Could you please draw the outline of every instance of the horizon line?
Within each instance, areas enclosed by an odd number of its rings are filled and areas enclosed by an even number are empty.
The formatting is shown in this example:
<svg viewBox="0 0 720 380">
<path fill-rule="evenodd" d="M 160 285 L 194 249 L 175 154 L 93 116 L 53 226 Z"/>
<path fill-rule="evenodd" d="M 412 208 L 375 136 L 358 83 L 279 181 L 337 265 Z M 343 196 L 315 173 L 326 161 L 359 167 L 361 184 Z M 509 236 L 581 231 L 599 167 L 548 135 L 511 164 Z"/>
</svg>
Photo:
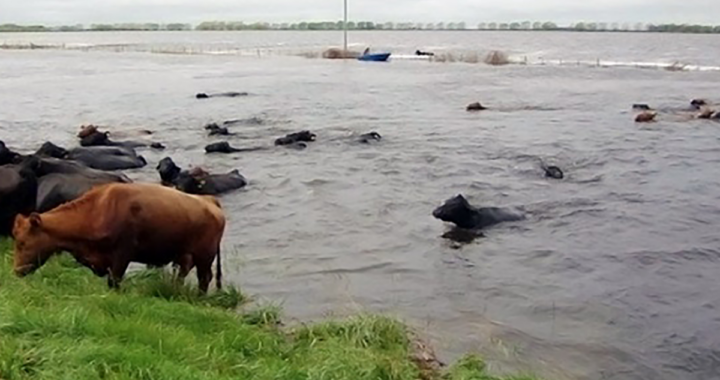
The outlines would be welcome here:
<svg viewBox="0 0 720 380">
<path fill-rule="evenodd" d="M 477 29 L 482 25 L 487 25 L 538 24 L 552 23 L 559 28 L 574 28 L 577 24 L 592 25 L 601 25 L 656 26 L 720 26 L 720 23 L 716 24 L 685 22 L 656 22 L 634 21 L 590 21 L 581 19 L 577 21 L 568 23 L 560 23 L 550 20 L 525 20 L 499 21 L 479 21 L 474 23 L 465 21 L 382 21 L 360 20 L 348 20 L 348 24 L 358 25 L 364 23 L 370 23 L 376 26 L 393 25 L 423 26 L 434 25 L 467 25 L 466 29 Z M 35 27 L 55 28 L 64 27 L 90 27 L 99 25 L 124 26 L 157 25 L 161 26 L 176 25 L 190 25 L 194 27 L 209 23 L 220 23 L 249 26 L 258 25 L 275 26 L 309 24 L 326 24 L 330 23 L 339 24 L 343 23 L 342 19 L 334 21 L 329 19 L 323 20 L 281 21 L 272 22 L 264 21 L 222 20 L 217 19 L 197 22 L 189 22 L 173 21 L 169 22 L 143 21 L 99 22 L 42 23 L 30 22 L 0 22 L 0 26 Z"/>
</svg>

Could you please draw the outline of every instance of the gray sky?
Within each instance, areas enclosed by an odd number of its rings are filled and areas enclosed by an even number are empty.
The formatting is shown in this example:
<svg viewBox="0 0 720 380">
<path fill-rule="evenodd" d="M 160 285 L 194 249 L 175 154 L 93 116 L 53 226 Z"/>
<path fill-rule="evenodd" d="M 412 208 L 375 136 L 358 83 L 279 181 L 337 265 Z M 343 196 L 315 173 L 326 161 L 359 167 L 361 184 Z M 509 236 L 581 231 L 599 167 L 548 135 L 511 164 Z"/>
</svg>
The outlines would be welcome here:
<svg viewBox="0 0 720 380">
<path fill-rule="evenodd" d="M 487 0 L 349 0 L 350 18 L 354 20 L 410 22 L 454 22 L 464 21 L 472 25 L 485 21 L 556 21 L 562 25 L 577 21 L 683 23 L 720 24 L 720 0 Z M 197 23 L 203 21 L 246 21 L 289 22 L 315 20 L 338 20 L 342 18 L 342 0 L 0 0 L 0 22 L 58 24 L 136 22 L 180 22 Z"/>
</svg>

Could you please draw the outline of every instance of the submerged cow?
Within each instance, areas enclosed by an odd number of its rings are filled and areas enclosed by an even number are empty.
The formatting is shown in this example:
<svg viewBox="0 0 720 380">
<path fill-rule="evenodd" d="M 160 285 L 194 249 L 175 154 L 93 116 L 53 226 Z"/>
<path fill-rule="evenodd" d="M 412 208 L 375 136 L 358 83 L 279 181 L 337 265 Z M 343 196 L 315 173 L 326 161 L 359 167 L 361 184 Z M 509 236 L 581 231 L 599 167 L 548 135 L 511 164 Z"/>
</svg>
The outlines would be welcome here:
<svg viewBox="0 0 720 380">
<path fill-rule="evenodd" d="M 97 126 L 91 125 L 86 126 L 82 126 L 80 131 L 77 136 L 80 138 L 80 145 L 84 147 L 101 146 L 115 146 L 133 148 L 145 147 L 149 146 L 154 147 L 158 146 L 158 144 L 139 141 L 114 141 L 110 139 L 110 132 L 101 132 Z M 144 132 L 152 132 L 148 131 L 141 131 Z"/>
<path fill-rule="evenodd" d="M 20 155 L 17 153 L 12 151 L 8 148 L 6 146 L 4 142 L 0 140 L 0 165 L 3 165 L 13 163 Z"/>
<path fill-rule="evenodd" d="M 246 152 L 250 152 L 269 149 L 265 147 L 238 148 L 232 147 L 228 142 L 224 141 L 208 144 L 205 148 L 206 153 L 225 153 Z"/>
<path fill-rule="evenodd" d="M 106 178 L 121 179 L 124 181 L 129 181 L 125 175 L 119 172 L 109 172 L 91 168 L 80 162 L 53 158 L 33 156 L 25 156 L 22 161 L 34 162 L 33 168 L 38 177 L 56 173 L 65 174 L 80 174 L 90 178 Z"/>
<path fill-rule="evenodd" d="M 161 178 L 161 183 L 166 186 L 173 185 L 179 174 L 181 173 L 182 169 L 178 166 L 175 163 L 170 157 L 166 157 L 161 159 L 156 167 L 156 171 L 157 170 Z"/>
<path fill-rule="evenodd" d="M 382 140 L 382 136 L 378 133 L 374 131 L 360 135 L 357 141 L 360 143 L 365 144 L 369 144 L 372 142 L 374 142 Z"/>
<path fill-rule="evenodd" d="M 564 174 L 562 170 L 559 167 L 555 166 L 543 166 L 542 169 L 544 170 L 545 174 L 546 177 L 556 179 L 562 179 L 564 178 Z"/>
<path fill-rule="evenodd" d="M 28 216 L 18 215 L 13 226 L 14 246 L 14 272 L 19 276 L 26 276 L 39 268 L 53 255 L 62 251 L 70 252 L 78 262 L 88 267 L 98 276 L 108 276 L 108 285 L 112 288 L 118 288 L 131 261 L 154 266 L 162 266 L 172 263 L 179 267 L 179 279 L 184 279 L 192 268 L 196 268 L 200 291 L 206 293 L 212 277 L 212 262 L 217 259 L 216 286 L 221 287 L 220 245 L 225 226 L 225 217 L 219 203 L 214 197 L 189 195 L 160 185 L 148 184 L 110 184 L 97 187 L 76 200 L 43 214 L 33 213 Z"/>
<path fill-rule="evenodd" d="M 107 171 L 140 168 L 146 166 L 147 162 L 143 156 L 137 154 L 133 148 L 118 146 L 102 146 L 80 147 L 69 150 L 60 147 L 50 142 L 46 142 L 34 153 L 38 156 L 72 160 L 80 162 L 91 168 L 101 170 L 109 170 Z"/>
<path fill-rule="evenodd" d="M 191 172 L 181 172 L 175 182 L 175 186 L 177 189 L 190 194 L 207 195 L 219 195 L 234 190 L 241 189 L 247 185 L 247 181 L 237 169 L 235 169 L 225 174 L 209 174 L 205 172 L 200 175 L 195 175 Z"/>
<path fill-rule="evenodd" d="M 699 114 L 697 116 L 698 119 L 708 119 L 719 120 L 720 118 L 720 112 L 716 112 L 715 110 L 711 109 L 705 109 Z"/>
<path fill-rule="evenodd" d="M 480 102 L 476 102 L 469 104 L 466 108 L 466 110 L 470 112 L 477 111 L 487 110 L 487 107 L 483 106 Z"/>
<path fill-rule="evenodd" d="M 433 211 L 433 216 L 438 219 L 443 221 L 452 223 L 461 228 L 466 229 L 480 229 L 504 222 L 518 221 L 526 218 L 523 214 L 507 209 L 492 207 L 483 207 L 479 208 L 472 206 L 462 195 L 458 195 L 448 200 L 442 205 Z"/>
<path fill-rule="evenodd" d="M 168 186 L 173 186 L 179 190 L 190 194 L 207 195 L 217 195 L 242 188 L 247 185 L 247 180 L 240 174 L 237 169 L 225 174 L 211 174 L 197 167 L 190 170 L 183 170 L 175 164 L 173 160 L 169 157 L 165 157 L 160 162 L 156 168 L 161 178 L 162 184 Z"/>
<path fill-rule="evenodd" d="M 204 93 L 197 93 L 196 96 L 197 99 L 205 99 L 217 97 L 237 97 L 246 96 L 250 95 L 246 92 L 223 92 L 221 93 L 216 93 L 212 94 Z"/>
<path fill-rule="evenodd" d="M 108 147 L 84 147 L 72 149 L 69 153 L 68 158 L 74 160 L 84 163 L 91 168 L 108 171 L 141 168 L 147 165 L 147 162 L 143 156 L 139 155 L 131 148 L 116 146 Z"/>
<path fill-rule="evenodd" d="M 656 112 L 644 111 L 636 116 L 635 121 L 635 122 L 640 123 L 646 123 L 655 121 L 657 114 Z"/>
<path fill-rule="evenodd" d="M 209 135 L 211 136 L 218 135 L 223 135 L 227 136 L 234 135 L 234 133 L 230 132 L 229 131 L 227 127 L 221 127 L 216 123 L 210 123 L 205 126 L 205 129 L 209 131 Z"/>
<path fill-rule="evenodd" d="M 32 166 L 35 163 L 26 162 L 19 164 L 11 164 L 0 166 L 0 236 L 6 236 L 11 233 L 14 219 L 19 214 L 26 214 L 32 211 L 35 205 L 35 197 L 38 185 L 36 176 Z"/>
<path fill-rule="evenodd" d="M 292 133 L 280 138 L 275 140 L 275 146 L 289 146 L 304 142 L 312 142 L 316 140 L 316 135 L 308 130 L 303 130 L 303 131 Z"/>
<path fill-rule="evenodd" d="M 38 179 L 37 194 L 35 204 L 35 211 L 40 212 L 45 212 L 53 209 L 63 204 L 74 200 L 80 197 L 94 187 L 110 183 L 131 183 L 132 181 L 123 176 L 97 176 L 90 173 L 79 172 L 77 173 L 55 173 L 44 175 Z"/>
<path fill-rule="evenodd" d="M 131 130 L 116 132 L 111 133 L 117 137 L 127 137 L 148 136 L 153 134 L 153 131 L 145 129 L 137 129 L 135 130 Z M 89 124 L 91 125 L 81 125 L 80 130 L 77 135 L 77 137 L 82 138 L 95 132 L 99 131 L 99 127 L 95 125 Z"/>
<path fill-rule="evenodd" d="M 551 165 L 547 165 L 541 158 L 540 160 L 540 164 L 541 168 L 545 173 L 545 177 L 556 179 L 562 179 L 564 178 L 564 174 L 562 170 L 562 169 L 557 166 Z"/>
<path fill-rule="evenodd" d="M 32 195 L 34 206 L 34 210 L 42 212 L 50 210 L 64 203 L 74 200 L 95 186 L 112 182 L 125 183 L 133 182 L 127 176 L 118 172 L 109 172 L 93 169 L 79 162 L 52 158 L 45 158 L 34 156 L 26 156 L 22 158 L 21 163 L 32 170 L 37 179 L 37 186 Z"/>
<path fill-rule="evenodd" d="M 695 109 L 700 109 L 708 105 L 708 102 L 704 99 L 692 99 L 690 103 L 690 106 Z"/>
</svg>

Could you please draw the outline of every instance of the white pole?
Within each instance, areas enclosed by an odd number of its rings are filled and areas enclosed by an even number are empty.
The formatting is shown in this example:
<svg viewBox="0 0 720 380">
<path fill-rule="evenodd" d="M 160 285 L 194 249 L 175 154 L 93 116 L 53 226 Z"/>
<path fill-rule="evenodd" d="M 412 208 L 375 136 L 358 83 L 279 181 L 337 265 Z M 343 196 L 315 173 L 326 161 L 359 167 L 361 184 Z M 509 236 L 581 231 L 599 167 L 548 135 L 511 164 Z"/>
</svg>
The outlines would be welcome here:
<svg viewBox="0 0 720 380">
<path fill-rule="evenodd" d="M 347 26 L 348 22 L 348 21 L 347 0 L 344 0 L 344 22 L 343 26 L 344 30 L 344 51 L 347 52 L 348 48 Z"/>
</svg>

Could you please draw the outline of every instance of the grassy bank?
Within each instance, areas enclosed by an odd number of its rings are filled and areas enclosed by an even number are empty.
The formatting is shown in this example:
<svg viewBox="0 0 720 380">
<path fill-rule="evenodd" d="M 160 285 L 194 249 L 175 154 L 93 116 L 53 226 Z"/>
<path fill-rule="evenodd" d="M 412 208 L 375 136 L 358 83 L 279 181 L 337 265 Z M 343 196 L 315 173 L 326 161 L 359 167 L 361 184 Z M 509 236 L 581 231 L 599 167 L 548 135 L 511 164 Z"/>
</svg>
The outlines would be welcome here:
<svg viewBox="0 0 720 380">
<path fill-rule="evenodd" d="M 364 316 L 292 328 L 280 327 L 276 309 L 241 306 L 246 300 L 240 292 L 232 289 L 201 298 L 191 287 L 177 287 L 161 272 L 145 272 L 129 277 L 120 292 L 109 291 L 104 280 L 96 277 L 88 270 L 80 267 L 67 255 L 54 259 L 38 272 L 24 279 L 16 278 L 12 273 L 11 242 L 4 240 L 0 242 L 0 380 L 32 379 L 213 379 L 328 379 L 399 379 L 497 380 L 485 373 L 483 362 L 474 356 L 467 356 L 448 369 L 436 370 L 419 359 L 409 330 L 398 321 L 378 316 Z"/>
</svg>

